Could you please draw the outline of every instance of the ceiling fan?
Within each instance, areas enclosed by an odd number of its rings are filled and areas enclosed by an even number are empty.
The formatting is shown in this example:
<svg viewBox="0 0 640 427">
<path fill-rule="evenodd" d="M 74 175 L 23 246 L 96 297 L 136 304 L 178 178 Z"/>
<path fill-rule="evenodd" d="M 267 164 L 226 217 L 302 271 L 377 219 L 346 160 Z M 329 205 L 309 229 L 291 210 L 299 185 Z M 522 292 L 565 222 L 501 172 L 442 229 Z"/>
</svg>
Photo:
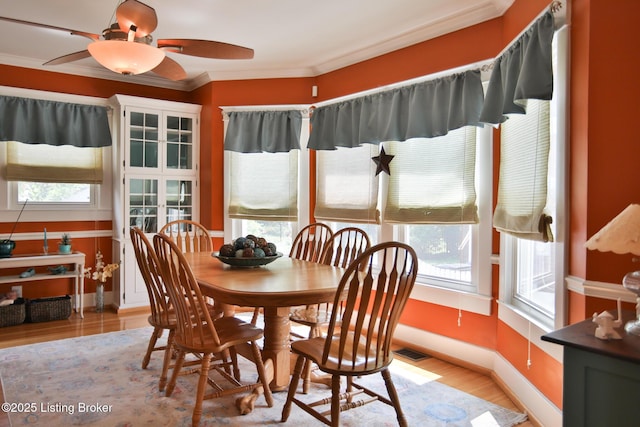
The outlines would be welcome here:
<svg viewBox="0 0 640 427">
<path fill-rule="evenodd" d="M 48 61 L 43 65 L 57 65 L 91 57 L 110 70 L 124 75 L 139 74 L 150 71 L 162 77 L 173 80 L 181 80 L 186 78 L 186 72 L 177 62 L 165 55 L 165 51 L 206 58 L 219 59 L 251 59 L 255 55 L 252 49 L 222 42 L 193 39 L 158 39 L 155 47 L 151 44 L 153 40 L 151 34 L 157 27 L 157 15 L 153 8 L 137 0 L 125 0 L 116 8 L 116 22 L 102 32 L 102 37 L 96 34 L 60 27 L 0 16 L 0 20 L 60 31 L 88 38 L 92 41 L 85 50 L 68 54 Z"/>
</svg>

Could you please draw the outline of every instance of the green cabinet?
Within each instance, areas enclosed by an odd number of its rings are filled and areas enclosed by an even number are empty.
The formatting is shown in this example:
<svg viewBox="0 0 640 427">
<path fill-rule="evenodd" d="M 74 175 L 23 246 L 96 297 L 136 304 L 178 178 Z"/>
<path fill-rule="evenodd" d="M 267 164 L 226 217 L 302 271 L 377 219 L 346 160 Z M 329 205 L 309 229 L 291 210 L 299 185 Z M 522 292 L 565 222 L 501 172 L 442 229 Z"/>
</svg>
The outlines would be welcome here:
<svg viewBox="0 0 640 427">
<path fill-rule="evenodd" d="M 543 336 L 543 340 L 559 344 L 564 346 L 563 366 L 563 427 L 603 427 L 607 426 L 626 427 L 635 427 L 640 425 L 640 336 L 626 334 L 622 328 L 617 330 L 623 334 L 622 340 L 600 340 L 594 336 L 597 325 L 589 319 Z M 624 312 L 623 317 L 625 322 L 636 317 L 634 312 Z"/>
</svg>

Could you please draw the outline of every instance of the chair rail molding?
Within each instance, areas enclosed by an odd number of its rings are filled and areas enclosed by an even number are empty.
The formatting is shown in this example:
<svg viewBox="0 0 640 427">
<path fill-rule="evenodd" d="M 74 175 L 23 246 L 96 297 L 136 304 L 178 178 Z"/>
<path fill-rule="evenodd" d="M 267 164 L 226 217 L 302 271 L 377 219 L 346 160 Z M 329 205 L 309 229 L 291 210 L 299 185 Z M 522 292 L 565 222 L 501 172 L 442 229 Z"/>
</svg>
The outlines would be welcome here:
<svg viewBox="0 0 640 427">
<path fill-rule="evenodd" d="M 586 296 L 614 300 L 621 299 L 621 301 L 635 303 L 637 296 L 633 293 L 623 288 L 621 284 L 588 280 L 586 279 L 574 276 L 567 276 L 565 280 L 568 290 Z"/>
</svg>

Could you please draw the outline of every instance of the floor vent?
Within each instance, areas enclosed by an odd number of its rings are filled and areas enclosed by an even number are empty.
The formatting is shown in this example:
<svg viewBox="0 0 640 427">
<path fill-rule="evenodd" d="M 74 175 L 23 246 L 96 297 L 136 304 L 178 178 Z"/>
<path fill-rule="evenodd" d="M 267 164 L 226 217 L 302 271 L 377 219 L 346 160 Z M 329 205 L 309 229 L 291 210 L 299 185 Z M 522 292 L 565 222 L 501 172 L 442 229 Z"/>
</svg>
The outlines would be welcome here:
<svg viewBox="0 0 640 427">
<path fill-rule="evenodd" d="M 406 348 L 405 348 L 394 351 L 394 353 L 400 356 L 406 357 L 412 360 L 416 361 L 429 358 L 432 357 L 426 354 L 413 350 Z"/>
</svg>

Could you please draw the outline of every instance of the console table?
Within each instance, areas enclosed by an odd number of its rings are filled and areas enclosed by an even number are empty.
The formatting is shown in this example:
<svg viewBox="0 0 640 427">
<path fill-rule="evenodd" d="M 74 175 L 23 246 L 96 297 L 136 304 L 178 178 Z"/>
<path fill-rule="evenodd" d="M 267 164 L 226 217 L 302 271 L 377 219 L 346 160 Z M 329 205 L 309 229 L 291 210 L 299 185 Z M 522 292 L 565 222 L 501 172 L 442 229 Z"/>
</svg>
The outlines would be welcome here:
<svg viewBox="0 0 640 427">
<path fill-rule="evenodd" d="M 619 340 L 601 340 L 594 336 L 597 325 L 590 319 L 580 322 L 542 336 L 541 340 L 564 345 L 563 367 L 564 371 L 563 384 L 563 426 L 639 426 L 640 420 L 640 336 L 627 334 L 622 327 L 616 330 L 624 337 Z M 623 311 L 623 323 L 636 318 L 635 312 Z M 610 311 L 617 319 L 617 310 Z"/>
<path fill-rule="evenodd" d="M 32 276 L 23 278 L 19 277 L 19 273 L 14 275 L 0 275 L 0 284 L 7 283 L 11 283 L 15 285 L 23 284 L 28 282 L 52 279 L 59 279 L 70 278 L 74 279 L 74 309 L 83 319 L 84 293 L 84 275 L 85 253 L 75 251 L 69 254 L 47 253 L 49 254 L 15 254 L 7 258 L 0 258 L 0 269 L 19 268 L 27 269 L 33 267 L 66 265 L 70 264 L 74 264 L 74 269 L 63 274 L 57 274 L 37 273 Z"/>
</svg>

